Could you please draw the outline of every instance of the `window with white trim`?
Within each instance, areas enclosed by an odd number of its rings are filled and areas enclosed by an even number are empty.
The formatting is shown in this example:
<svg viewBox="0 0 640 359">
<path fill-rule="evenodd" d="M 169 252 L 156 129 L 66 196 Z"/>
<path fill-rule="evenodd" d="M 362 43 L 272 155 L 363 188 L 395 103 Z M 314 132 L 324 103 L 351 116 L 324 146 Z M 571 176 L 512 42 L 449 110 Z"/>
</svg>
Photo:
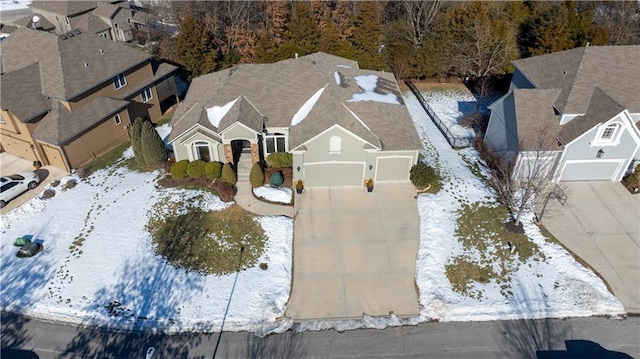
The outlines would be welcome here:
<svg viewBox="0 0 640 359">
<path fill-rule="evenodd" d="M 206 142 L 201 141 L 199 142 L 194 143 L 193 148 L 194 146 L 194 156 L 196 159 L 208 162 L 212 161 L 211 160 L 211 152 L 209 144 Z"/>
<path fill-rule="evenodd" d="M 3 117 L 1 113 L 0 115 L 0 124 L 4 124 L 5 122 Z"/>
<path fill-rule="evenodd" d="M 144 104 L 145 103 L 149 101 L 153 98 L 152 96 L 152 92 L 150 87 L 146 87 L 141 93 L 141 97 Z"/>
<path fill-rule="evenodd" d="M 113 78 L 115 89 L 117 90 L 123 87 L 127 84 L 126 79 L 124 73 L 121 73 Z"/>
<path fill-rule="evenodd" d="M 117 114 L 113 117 L 114 119 L 115 125 L 120 125 L 121 123 L 121 118 L 119 114 Z"/>
<path fill-rule="evenodd" d="M 70 23 L 68 17 L 65 17 L 66 24 L 69 25 Z"/>
<path fill-rule="evenodd" d="M 265 140 L 266 146 L 266 153 L 282 152 L 286 152 L 286 135 L 279 133 L 268 133 Z"/>
<path fill-rule="evenodd" d="M 338 136 L 332 136 L 329 141 L 329 153 L 332 154 L 340 154 L 341 152 L 341 138 Z"/>
<path fill-rule="evenodd" d="M 622 127 L 620 123 L 611 123 L 605 126 L 601 126 L 596 135 L 596 137 L 591 146 L 608 146 L 617 145 L 622 134 Z"/>
</svg>

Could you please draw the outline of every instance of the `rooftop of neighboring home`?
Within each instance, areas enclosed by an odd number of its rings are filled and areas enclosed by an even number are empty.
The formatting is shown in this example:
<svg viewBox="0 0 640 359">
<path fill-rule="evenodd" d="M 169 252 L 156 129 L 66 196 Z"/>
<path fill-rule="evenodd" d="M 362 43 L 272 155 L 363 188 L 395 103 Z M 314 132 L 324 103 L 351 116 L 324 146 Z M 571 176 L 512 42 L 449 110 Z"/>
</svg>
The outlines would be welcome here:
<svg viewBox="0 0 640 359">
<path fill-rule="evenodd" d="M 71 100 L 100 84 L 111 80 L 115 76 L 140 64 L 151 59 L 150 55 L 126 45 L 77 31 L 73 34 L 61 35 L 21 28 L 0 43 L 0 61 L 3 77 L 12 72 L 28 68 L 39 73 L 38 77 L 41 82 L 41 89 L 38 93 L 60 100 Z"/>
<path fill-rule="evenodd" d="M 618 103 L 632 112 L 640 113 L 640 97 L 638 93 L 638 83 L 640 83 L 640 45 L 630 45 L 628 46 L 589 46 L 513 61 L 514 65 L 539 89 L 558 89 L 562 90 L 554 102 L 555 107 L 563 114 L 580 114 L 586 112 L 596 87 Z"/>
<path fill-rule="evenodd" d="M 237 121 L 244 124 L 258 132 L 262 132 L 262 117 L 269 128 L 289 128 L 289 149 L 294 149 L 333 125 L 337 124 L 350 131 L 368 142 L 371 148 L 390 150 L 408 150 L 421 149 L 422 145 L 405 105 L 393 73 L 360 69 L 357 62 L 320 52 L 294 59 L 289 59 L 270 64 L 245 64 L 202 76 L 193 80 L 184 102 L 179 105 L 173 118 L 170 141 L 198 123 L 218 133 Z"/>
</svg>

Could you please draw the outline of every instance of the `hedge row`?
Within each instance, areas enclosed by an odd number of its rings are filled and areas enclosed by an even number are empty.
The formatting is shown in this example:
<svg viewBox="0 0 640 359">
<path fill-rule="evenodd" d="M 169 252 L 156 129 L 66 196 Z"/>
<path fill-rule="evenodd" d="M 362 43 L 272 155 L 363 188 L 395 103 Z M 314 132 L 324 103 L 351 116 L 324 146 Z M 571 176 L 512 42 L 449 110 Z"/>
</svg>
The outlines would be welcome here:
<svg viewBox="0 0 640 359">
<path fill-rule="evenodd" d="M 172 177 L 176 179 L 188 178 L 207 178 L 214 180 L 221 177 L 223 164 L 219 162 L 207 162 L 200 160 L 189 161 L 187 160 L 181 160 L 171 165 L 170 172 Z"/>
</svg>

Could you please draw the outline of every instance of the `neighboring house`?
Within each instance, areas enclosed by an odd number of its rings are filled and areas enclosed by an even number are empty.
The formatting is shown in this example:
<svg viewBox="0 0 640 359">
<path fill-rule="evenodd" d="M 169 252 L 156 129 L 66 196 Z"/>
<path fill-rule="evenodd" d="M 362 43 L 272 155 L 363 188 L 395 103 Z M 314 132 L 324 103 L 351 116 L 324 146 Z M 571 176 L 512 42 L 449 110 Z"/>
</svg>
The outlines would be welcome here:
<svg viewBox="0 0 640 359">
<path fill-rule="evenodd" d="M 31 7 L 33 14 L 25 17 L 14 22 L 16 25 L 64 34 L 72 32 L 77 29 L 115 41 L 123 41 L 128 42 L 133 40 L 132 29 L 132 19 L 136 12 L 130 8 L 128 1 L 76 1 L 72 0 L 56 1 L 45 0 L 47 1 L 32 1 Z M 33 21 L 35 15 L 38 22 Z"/>
<path fill-rule="evenodd" d="M 422 144 L 404 102 L 395 77 L 391 73 L 359 69 L 357 62 L 324 53 L 316 53 L 298 58 L 285 60 L 271 64 L 246 64 L 202 76 L 194 79 L 183 102 L 178 107 L 172 121 L 172 130 L 169 139 L 173 146 L 176 160 L 197 160 L 229 162 L 238 165 L 241 161 L 261 162 L 272 152 L 289 152 L 293 154 L 293 180 L 303 179 L 306 186 L 362 186 L 369 177 L 378 182 L 408 180 L 410 167 L 416 163 Z"/>
<path fill-rule="evenodd" d="M 138 117 L 157 120 L 164 110 L 177 102 L 173 75 L 177 67 L 152 60 L 151 56 L 122 43 L 118 43 L 76 30 L 72 35 L 62 35 L 21 28 L 0 43 L 0 58 L 2 69 L 0 80 L 0 145 L 4 151 L 29 159 L 71 170 L 93 159 L 102 153 L 128 140 L 128 129 L 132 120 Z"/>
<path fill-rule="evenodd" d="M 485 145 L 492 149 L 503 159 L 515 159 L 515 167 L 519 175 L 526 177 L 525 170 L 532 159 L 541 156 L 548 160 L 546 172 L 556 181 L 620 181 L 627 171 L 640 161 L 640 90 L 640 46 L 590 46 L 514 61 L 515 69 L 509 92 L 490 106 L 491 115 L 484 140 Z"/>
<path fill-rule="evenodd" d="M 16 30 L 16 26 L 8 25 L 1 23 L 0 24 L 0 41 L 3 40 Z"/>
</svg>

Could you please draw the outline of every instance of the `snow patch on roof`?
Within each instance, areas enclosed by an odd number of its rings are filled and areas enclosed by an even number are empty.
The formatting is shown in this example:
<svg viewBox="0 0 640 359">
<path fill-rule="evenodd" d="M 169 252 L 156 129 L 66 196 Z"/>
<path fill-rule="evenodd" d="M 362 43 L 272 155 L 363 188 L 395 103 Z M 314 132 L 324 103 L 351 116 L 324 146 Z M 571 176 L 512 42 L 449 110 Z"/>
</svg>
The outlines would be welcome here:
<svg viewBox="0 0 640 359">
<path fill-rule="evenodd" d="M 338 71 L 335 71 L 334 73 L 334 77 L 337 85 L 340 85 L 341 83 L 340 79 L 340 75 Z"/>
<path fill-rule="evenodd" d="M 328 84 L 319 90 L 305 102 L 293 117 L 291 122 L 291 126 L 295 126 L 306 118 L 313 107 L 321 95 Z"/>
<path fill-rule="evenodd" d="M 360 122 L 367 130 L 371 131 L 369 127 L 352 111 L 343 104 L 344 107 Z"/>
<path fill-rule="evenodd" d="M 359 87 L 365 91 L 362 93 L 358 93 L 354 94 L 350 100 L 347 100 L 347 102 L 356 102 L 369 101 L 393 104 L 400 104 L 396 95 L 391 93 L 382 94 L 375 92 L 376 85 L 378 80 L 378 77 L 374 75 L 363 75 L 359 76 L 354 77 Z"/>
<path fill-rule="evenodd" d="M 338 65 L 335 67 L 344 68 L 352 68 L 352 67 L 345 65 Z"/>
<path fill-rule="evenodd" d="M 233 106 L 238 99 L 236 99 L 223 106 L 214 106 L 207 109 L 207 115 L 210 122 L 216 129 L 219 125 L 221 120 Z"/>
</svg>

